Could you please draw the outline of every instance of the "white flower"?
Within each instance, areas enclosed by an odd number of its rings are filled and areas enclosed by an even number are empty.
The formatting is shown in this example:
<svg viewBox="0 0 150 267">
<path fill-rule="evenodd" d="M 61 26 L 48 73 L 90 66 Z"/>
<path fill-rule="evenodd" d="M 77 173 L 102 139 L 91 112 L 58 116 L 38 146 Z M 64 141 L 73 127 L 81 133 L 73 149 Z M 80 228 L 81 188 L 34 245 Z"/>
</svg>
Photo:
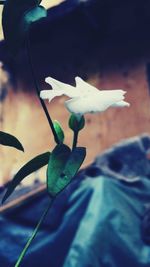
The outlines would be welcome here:
<svg viewBox="0 0 150 267">
<path fill-rule="evenodd" d="M 58 96 L 65 95 L 71 98 L 70 100 L 65 101 L 65 105 L 69 112 L 82 115 L 82 114 L 89 113 L 101 112 L 105 110 L 110 107 L 123 107 L 131 105 L 129 103 L 124 101 L 124 96 L 126 92 L 120 89 L 116 90 L 99 90 L 95 87 L 82 80 L 81 78 L 77 77 L 75 79 L 76 83 L 76 87 L 61 82 L 54 79 L 50 77 L 49 77 L 45 79 L 45 81 L 52 86 L 52 90 L 45 90 L 41 91 L 40 96 L 43 99 L 49 99 L 49 103 L 54 97 Z"/>
</svg>

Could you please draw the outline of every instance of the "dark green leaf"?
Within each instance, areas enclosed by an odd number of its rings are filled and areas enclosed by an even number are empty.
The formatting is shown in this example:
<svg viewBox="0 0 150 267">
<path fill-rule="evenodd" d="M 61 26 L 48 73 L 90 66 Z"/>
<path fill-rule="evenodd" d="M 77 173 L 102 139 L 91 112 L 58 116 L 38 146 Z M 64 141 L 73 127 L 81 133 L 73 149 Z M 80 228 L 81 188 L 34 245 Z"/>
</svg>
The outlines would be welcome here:
<svg viewBox="0 0 150 267">
<path fill-rule="evenodd" d="M 49 162 L 48 169 L 48 174 L 47 172 L 48 178 L 48 192 L 49 192 L 51 196 L 55 196 L 59 193 L 70 183 L 72 179 L 76 174 L 82 164 L 84 160 L 86 155 L 86 151 L 85 148 L 80 147 L 76 147 L 72 152 L 67 151 L 67 154 L 60 154 L 59 152 L 59 159 L 57 155 L 56 155 L 55 159 L 55 163 L 51 162 L 52 158 L 51 157 Z M 53 168 L 53 164 L 56 164 L 57 161 L 59 165 L 59 168 L 58 165 Z"/>
<path fill-rule="evenodd" d="M 86 149 L 83 147 L 76 147 L 72 152 L 70 155 L 70 156 L 66 164 L 64 171 L 65 175 L 69 177 L 70 179 L 74 177 L 78 171 L 84 160 L 86 156 Z"/>
<path fill-rule="evenodd" d="M 66 164 L 62 173 L 60 177 L 57 181 L 55 185 L 54 190 L 55 195 L 62 191 L 71 181 L 74 176 L 75 176 L 83 162 L 85 158 L 86 154 L 86 152 L 85 148 L 77 147 L 71 153 Z"/>
<path fill-rule="evenodd" d="M 27 176 L 35 171 L 36 171 L 42 167 L 48 164 L 49 159 L 50 155 L 50 152 L 46 152 L 46 153 L 41 154 L 37 156 L 24 165 L 18 172 L 14 177 L 12 181 L 10 183 L 6 192 L 6 193 L 3 198 L 2 203 L 8 198 L 21 181 Z"/>
<path fill-rule="evenodd" d="M 24 151 L 24 149 L 22 145 L 18 139 L 14 136 L 4 132 L 0 131 L 0 144 L 6 146 L 10 146 L 22 151 Z"/>
<path fill-rule="evenodd" d="M 47 185 L 48 191 L 51 195 L 55 195 L 55 186 L 64 169 L 64 165 L 65 166 L 71 152 L 70 148 L 67 146 L 63 144 L 59 144 L 61 145 L 57 145 L 52 152 L 49 160 L 47 172 Z"/>
<path fill-rule="evenodd" d="M 75 132 L 77 132 L 83 129 L 85 125 L 85 121 L 84 116 L 78 116 L 74 114 L 71 114 L 70 118 L 69 119 L 69 125 L 70 129 L 71 129 Z"/>
<path fill-rule="evenodd" d="M 61 144 L 62 143 L 64 142 L 64 132 L 59 122 L 55 120 L 53 123 L 55 131 L 56 131 L 58 138 Z"/>
<path fill-rule="evenodd" d="M 6 0 L 5 3 L 3 10 L 2 19 L 2 23 L 3 27 L 4 37 L 9 48 L 9 49 L 13 54 L 16 53 L 23 43 L 25 39 L 26 33 L 31 23 L 36 21 L 46 16 L 46 9 L 44 12 L 44 8 L 39 6 L 39 5 L 41 1 L 37 0 Z M 23 25 L 25 26 L 23 29 Z"/>
</svg>

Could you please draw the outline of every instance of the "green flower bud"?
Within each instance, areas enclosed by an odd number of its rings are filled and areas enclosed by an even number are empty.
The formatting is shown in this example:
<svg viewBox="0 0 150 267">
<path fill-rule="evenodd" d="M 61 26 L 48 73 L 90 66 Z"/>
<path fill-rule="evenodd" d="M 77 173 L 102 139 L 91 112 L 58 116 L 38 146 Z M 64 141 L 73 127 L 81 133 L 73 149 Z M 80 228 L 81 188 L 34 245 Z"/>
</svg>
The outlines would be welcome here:
<svg viewBox="0 0 150 267">
<path fill-rule="evenodd" d="M 69 119 L 69 128 L 71 129 L 75 132 L 77 132 L 83 129 L 85 125 L 85 121 L 84 116 L 82 116 L 76 115 L 72 113 Z"/>
</svg>

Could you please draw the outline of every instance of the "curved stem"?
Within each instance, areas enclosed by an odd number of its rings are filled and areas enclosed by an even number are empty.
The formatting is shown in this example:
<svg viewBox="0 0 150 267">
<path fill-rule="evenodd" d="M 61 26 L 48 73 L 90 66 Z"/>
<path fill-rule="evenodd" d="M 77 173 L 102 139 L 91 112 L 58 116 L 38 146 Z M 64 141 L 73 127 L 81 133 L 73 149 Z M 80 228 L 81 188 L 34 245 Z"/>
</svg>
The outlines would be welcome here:
<svg viewBox="0 0 150 267">
<path fill-rule="evenodd" d="M 40 227 L 46 216 L 48 212 L 51 207 L 53 200 L 52 198 L 48 206 L 44 211 L 38 223 L 31 236 L 28 240 L 25 246 L 18 259 L 14 267 L 19 267 L 29 247 L 31 243 L 34 239 L 35 238 Z"/>
<path fill-rule="evenodd" d="M 30 46 L 29 32 L 27 35 L 27 51 L 30 65 L 31 69 L 31 71 L 33 79 L 35 86 L 36 92 L 39 100 L 44 111 L 49 124 L 54 137 L 54 139 L 58 145 L 60 143 L 59 139 L 55 130 L 53 124 L 52 120 L 49 114 L 46 106 L 43 100 L 43 99 L 40 98 L 40 89 L 37 82 L 36 76 L 34 71 L 32 58 L 30 50 L 31 49 Z"/>
</svg>

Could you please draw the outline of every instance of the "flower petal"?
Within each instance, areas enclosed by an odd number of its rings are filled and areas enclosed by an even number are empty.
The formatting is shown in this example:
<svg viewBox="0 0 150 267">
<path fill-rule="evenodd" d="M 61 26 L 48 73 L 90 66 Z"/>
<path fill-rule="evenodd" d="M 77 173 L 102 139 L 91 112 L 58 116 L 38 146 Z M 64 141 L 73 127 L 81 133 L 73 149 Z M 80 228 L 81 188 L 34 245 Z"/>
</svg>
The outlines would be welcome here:
<svg viewBox="0 0 150 267">
<path fill-rule="evenodd" d="M 130 105 L 131 104 L 125 101 L 120 101 L 112 105 L 110 106 L 112 107 L 129 107 Z"/>
<path fill-rule="evenodd" d="M 52 90 L 45 90 L 40 93 L 40 97 L 44 99 L 49 99 L 50 102 L 54 97 L 58 96 L 65 95 L 71 98 L 71 99 L 65 102 L 65 105 L 68 110 L 72 113 L 78 114 L 81 115 L 85 113 L 90 113 L 101 112 L 105 110 L 110 107 L 122 107 L 131 105 L 129 103 L 124 101 L 125 96 L 124 96 L 126 92 L 121 89 L 113 90 L 99 90 L 93 86 L 84 81 L 79 77 L 75 77 L 76 83 L 76 87 L 63 83 L 54 79 L 50 77 L 49 77 L 44 80 L 52 86 Z"/>
<path fill-rule="evenodd" d="M 59 81 L 53 78 L 49 77 L 48 76 L 45 80 L 47 83 L 51 85 L 53 90 L 56 91 L 60 91 L 62 92 L 61 95 L 65 95 L 69 97 L 76 97 L 78 96 L 78 92 L 75 87 L 65 83 Z"/>
<path fill-rule="evenodd" d="M 123 101 L 125 92 L 122 90 L 111 90 L 111 92 L 109 95 L 107 91 L 98 91 L 98 93 L 90 93 L 87 95 L 86 95 L 83 97 L 74 98 L 65 102 L 65 105 L 66 107 L 70 112 L 78 114 L 93 113 L 105 111 L 106 109 L 114 105 L 121 106 L 127 106 L 127 102 L 125 102 Z"/>
<path fill-rule="evenodd" d="M 120 97 L 124 96 L 126 93 L 127 92 L 121 89 L 115 89 L 113 90 L 99 90 L 99 92 L 101 95 L 105 95 L 107 97 L 111 97 L 115 96 Z"/>
<path fill-rule="evenodd" d="M 63 94 L 60 90 L 60 92 L 55 90 L 42 90 L 40 93 L 40 98 L 44 99 L 48 99 L 49 101 L 49 102 L 54 98 L 57 96 L 61 96 Z"/>
<path fill-rule="evenodd" d="M 84 102 L 84 99 L 79 97 L 75 98 L 74 98 L 67 101 L 65 101 L 65 105 L 68 110 L 70 113 L 74 113 L 80 115 L 84 114 L 88 112 L 89 112 L 88 102 L 85 100 Z"/>
<path fill-rule="evenodd" d="M 74 98 L 65 102 L 65 105 L 68 110 L 72 113 L 79 114 L 92 113 L 101 112 L 105 110 L 109 105 L 106 105 L 107 103 L 100 101 L 102 100 L 97 98 L 97 94 L 95 94 L 95 97 L 93 94 L 89 94 L 83 97 Z"/>
<path fill-rule="evenodd" d="M 80 91 L 80 94 L 84 94 L 93 93 L 95 92 L 96 94 L 99 90 L 95 87 L 89 84 L 79 77 L 77 77 L 79 76 L 75 77 L 76 84 L 76 88 Z"/>
</svg>

